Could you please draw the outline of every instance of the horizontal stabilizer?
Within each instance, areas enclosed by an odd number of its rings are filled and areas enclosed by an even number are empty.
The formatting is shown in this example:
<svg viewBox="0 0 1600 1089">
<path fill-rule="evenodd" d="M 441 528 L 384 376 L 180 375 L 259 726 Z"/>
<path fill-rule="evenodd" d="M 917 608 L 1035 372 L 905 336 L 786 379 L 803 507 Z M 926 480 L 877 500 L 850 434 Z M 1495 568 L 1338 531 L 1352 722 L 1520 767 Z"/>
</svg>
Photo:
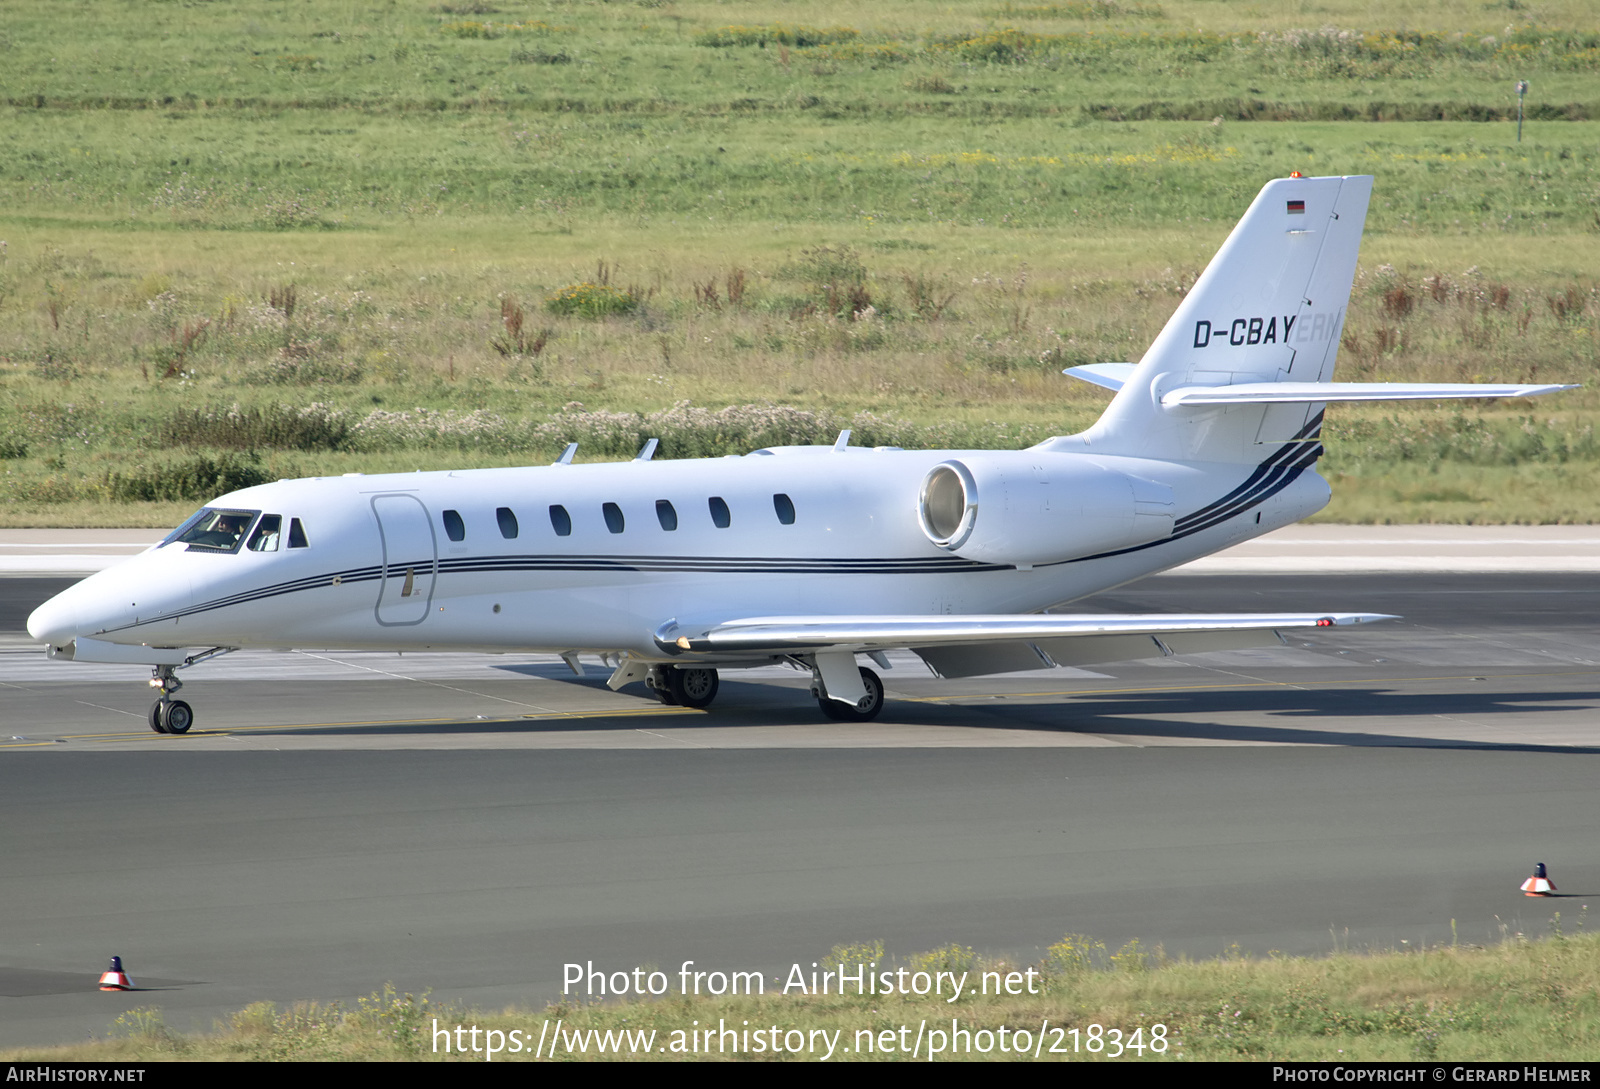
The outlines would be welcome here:
<svg viewBox="0 0 1600 1089">
<path fill-rule="evenodd" d="M 1534 385 L 1445 383 L 1401 383 L 1268 382 L 1213 386 L 1183 386 L 1162 394 L 1161 403 L 1168 407 L 1196 407 L 1237 404 L 1276 404 L 1530 397 L 1575 388 L 1571 385 L 1550 384 Z"/>
<path fill-rule="evenodd" d="M 788 653 L 836 650 L 853 652 L 1115 635 L 1177 636 L 1192 633 L 1254 631 L 1341 626 L 1399 618 L 1390 615 L 1359 613 L 1309 614 L 1076 614 L 888 616 L 801 616 L 737 619 L 697 630 L 666 625 L 654 635 L 658 647 L 669 653 Z"/>
<path fill-rule="evenodd" d="M 1062 373 L 1086 382 L 1114 391 L 1119 391 L 1132 375 L 1137 365 L 1133 363 L 1123 362 L 1109 362 L 1105 363 L 1083 365 L 1064 369 Z"/>
</svg>

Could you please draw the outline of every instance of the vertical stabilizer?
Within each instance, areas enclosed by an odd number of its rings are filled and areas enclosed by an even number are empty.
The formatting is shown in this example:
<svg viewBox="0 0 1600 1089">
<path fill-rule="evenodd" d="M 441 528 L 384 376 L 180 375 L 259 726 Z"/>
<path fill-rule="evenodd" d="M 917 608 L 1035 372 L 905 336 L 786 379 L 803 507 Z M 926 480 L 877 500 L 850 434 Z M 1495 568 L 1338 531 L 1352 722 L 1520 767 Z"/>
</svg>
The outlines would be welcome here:
<svg viewBox="0 0 1600 1089">
<path fill-rule="evenodd" d="M 1372 185 L 1371 176 L 1278 179 L 1267 183 L 1124 384 L 1099 422 L 1082 435 L 1066 441 L 1094 452 L 1180 460 L 1255 463 L 1284 443 L 1314 444 L 1323 412 L 1322 404 L 1227 405 L 1201 408 L 1162 406 L 1162 394 L 1175 388 L 1281 382 L 1324 382 L 1331 381 Z"/>
</svg>

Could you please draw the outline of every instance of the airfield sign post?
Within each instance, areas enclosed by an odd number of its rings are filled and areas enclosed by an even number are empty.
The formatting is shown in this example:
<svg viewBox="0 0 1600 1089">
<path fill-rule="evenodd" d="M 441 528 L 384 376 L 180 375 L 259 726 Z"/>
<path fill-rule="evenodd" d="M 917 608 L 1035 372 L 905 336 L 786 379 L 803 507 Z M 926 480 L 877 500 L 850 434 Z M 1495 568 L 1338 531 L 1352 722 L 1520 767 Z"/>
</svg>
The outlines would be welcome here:
<svg viewBox="0 0 1600 1089">
<path fill-rule="evenodd" d="M 1516 91 L 1518 98 L 1518 111 L 1517 142 L 1520 143 L 1522 139 L 1522 133 L 1524 109 L 1524 99 L 1529 85 L 1527 80 L 1519 80 L 1516 84 Z"/>
</svg>

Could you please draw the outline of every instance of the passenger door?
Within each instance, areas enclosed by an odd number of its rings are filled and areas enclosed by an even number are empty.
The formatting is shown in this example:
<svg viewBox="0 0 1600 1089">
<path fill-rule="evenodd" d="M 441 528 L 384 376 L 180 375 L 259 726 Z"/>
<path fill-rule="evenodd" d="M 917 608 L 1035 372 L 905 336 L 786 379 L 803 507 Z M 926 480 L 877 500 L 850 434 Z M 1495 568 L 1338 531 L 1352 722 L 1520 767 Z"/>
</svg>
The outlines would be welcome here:
<svg viewBox="0 0 1600 1089">
<path fill-rule="evenodd" d="M 384 626 L 416 625 L 425 620 L 430 610 L 437 566 L 437 541 L 431 520 L 424 504 L 415 496 L 407 494 L 375 495 L 371 504 L 379 526 L 383 555 L 383 569 L 376 609 L 377 623 Z"/>
</svg>

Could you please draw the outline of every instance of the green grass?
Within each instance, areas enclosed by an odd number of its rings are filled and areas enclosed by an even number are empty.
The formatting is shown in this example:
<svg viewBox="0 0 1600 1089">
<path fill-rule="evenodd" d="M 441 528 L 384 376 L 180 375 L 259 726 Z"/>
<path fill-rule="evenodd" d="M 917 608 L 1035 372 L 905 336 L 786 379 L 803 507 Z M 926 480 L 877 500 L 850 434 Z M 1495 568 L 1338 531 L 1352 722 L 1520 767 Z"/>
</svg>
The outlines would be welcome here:
<svg viewBox="0 0 1600 1089">
<path fill-rule="evenodd" d="M 968 995 L 953 1004 L 911 996 L 782 994 L 770 979 L 765 996 L 730 998 L 668 995 L 660 999 L 594 1003 L 567 1000 L 544 1009 L 470 1010 L 385 988 L 346 1008 L 337 1004 L 251 1005 L 209 1034 L 176 1033 L 156 1008 L 138 1008 L 118 1017 L 104 1040 L 58 1048 L 26 1048 L 0 1053 L 0 1062 L 69 1061 L 449 1060 L 475 1057 L 434 1047 L 436 1025 L 449 1037 L 456 1026 L 499 1032 L 501 1044 L 518 1043 L 523 1051 L 496 1056 L 503 1061 L 527 1060 L 543 1026 L 550 1035 L 619 1030 L 655 1033 L 650 1059 L 772 1058 L 772 1054 L 691 1054 L 688 1033 L 726 1025 L 835 1033 L 848 1058 L 906 1059 L 897 1031 L 893 1051 L 881 1050 L 882 1032 L 908 1026 L 907 1048 L 921 1026 L 950 1033 L 953 1021 L 971 1033 L 973 1054 L 945 1054 L 944 1060 L 1023 1058 L 995 1050 L 1000 1028 L 1028 1030 L 1030 1048 L 1045 1025 L 1043 1057 L 1074 1060 L 1112 1059 L 1109 1028 L 1143 1045 L 1114 1061 L 1592 1061 L 1600 1042 L 1600 942 L 1590 935 L 1563 936 L 1558 915 L 1551 938 L 1533 943 L 1510 935 L 1496 945 L 1308 958 L 1272 954 L 1265 960 L 1235 954 L 1208 961 L 1171 961 L 1134 941 L 1114 952 L 1080 935 L 1067 935 L 1036 968 L 1034 995 L 1021 975 L 1016 996 Z M 824 967 L 866 959 L 883 970 L 954 970 L 975 987 L 983 971 L 1025 972 L 1027 966 L 987 962 L 957 945 L 896 960 L 884 960 L 881 943 L 862 943 L 820 959 Z M 592 1049 L 559 1049 L 559 1059 L 604 1058 Z M 860 1033 L 872 1034 L 876 1050 L 865 1056 Z"/>
<path fill-rule="evenodd" d="M 1161 10 L 1167 17 L 1078 18 L 1069 6 L 979 3 L 875 5 L 870 14 L 846 4 L 785 4 L 778 25 L 769 4 L 496 3 L 466 14 L 420 4 L 280 2 L 156 9 L 126 0 L 122 3 L 19 4 L 8 10 L 6 75 L 0 79 L 0 100 L 26 108 L 165 110 L 351 108 L 372 112 L 526 109 L 549 113 L 671 114 L 783 111 L 878 114 L 883 110 L 974 117 L 1177 109 L 1191 119 L 1209 119 L 1193 107 L 1205 102 L 1263 103 L 1307 117 L 1387 103 L 1396 110 L 1449 104 L 1459 109 L 1505 111 L 1513 79 L 1533 79 L 1536 108 L 1593 110 L 1597 39 L 1580 2 L 1505 9 L 1434 4 L 1408 10 L 1406 27 L 1377 5 L 1320 5 L 1315 13 L 1267 16 L 1244 4 L 1126 5 L 1125 12 Z M 1359 31 L 1353 37 L 1321 33 L 1327 24 Z"/>
<path fill-rule="evenodd" d="M 1232 3 L 879 5 L 787 4 L 779 26 L 763 5 L 696 3 L 257 3 L 12 5 L 0 42 L 0 147 L 0 521 L 16 524 L 168 523 L 179 504 L 125 482 L 178 475 L 198 502 L 204 467 L 238 445 L 181 432 L 198 415 L 324 404 L 354 420 L 423 408 L 435 426 L 374 425 L 342 445 L 257 439 L 239 450 L 270 474 L 521 463 L 552 457 L 574 410 L 643 416 L 687 400 L 710 409 L 772 402 L 814 413 L 809 439 L 871 412 L 900 445 L 1018 445 L 1087 425 L 1106 398 L 1058 374 L 1075 363 L 1137 358 L 1263 179 L 1295 170 L 1379 175 L 1340 377 L 1590 381 L 1600 342 L 1600 129 L 1592 87 L 1600 56 L 1579 3 L 1497 8 L 1439 1 L 1409 15 L 1438 33 L 1409 35 L 1378 4 L 1333 1 L 1302 17 Z M 1588 521 L 1600 516 L 1587 499 L 1593 391 L 1524 406 L 1397 414 L 1344 406 L 1331 412 L 1328 472 L 1342 482 L 1328 516 L 1351 520 Z M 582 434 L 584 456 L 620 456 L 643 432 L 610 422 Z M 1524 142 L 1504 120 L 1370 120 L 1411 117 L 1505 118 L 1513 78 L 1532 80 Z M 587 281 L 628 302 L 609 317 L 558 301 Z M 724 451 L 757 434 L 669 437 L 663 455 Z"/>
</svg>

